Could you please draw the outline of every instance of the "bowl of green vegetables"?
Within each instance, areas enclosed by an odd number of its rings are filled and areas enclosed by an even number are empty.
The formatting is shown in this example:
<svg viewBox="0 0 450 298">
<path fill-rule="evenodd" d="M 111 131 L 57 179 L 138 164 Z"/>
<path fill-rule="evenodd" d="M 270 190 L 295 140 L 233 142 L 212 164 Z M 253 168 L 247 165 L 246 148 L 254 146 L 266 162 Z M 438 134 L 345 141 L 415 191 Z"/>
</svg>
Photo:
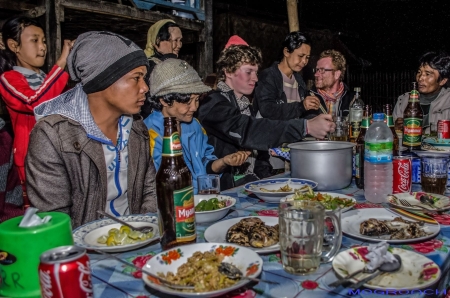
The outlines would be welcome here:
<svg viewBox="0 0 450 298">
<path fill-rule="evenodd" d="M 194 198 L 195 212 L 196 222 L 199 223 L 213 222 L 218 220 L 224 217 L 232 206 L 234 206 L 236 202 L 236 199 L 232 197 L 218 194 L 210 194 L 208 195 L 195 195 Z"/>
</svg>

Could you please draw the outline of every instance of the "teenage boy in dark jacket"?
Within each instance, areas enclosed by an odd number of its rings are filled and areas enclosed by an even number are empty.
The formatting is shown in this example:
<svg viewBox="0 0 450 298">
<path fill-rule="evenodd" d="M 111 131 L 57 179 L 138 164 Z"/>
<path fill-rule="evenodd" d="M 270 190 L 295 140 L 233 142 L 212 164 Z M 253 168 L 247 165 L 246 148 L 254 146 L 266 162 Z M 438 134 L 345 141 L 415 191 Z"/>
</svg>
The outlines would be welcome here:
<svg viewBox="0 0 450 298">
<path fill-rule="evenodd" d="M 222 52 L 218 60 L 219 78 L 218 89 L 201 101 L 198 111 L 198 118 L 208 134 L 210 144 L 214 146 L 216 155 L 220 158 L 226 155 L 236 152 L 242 148 L 254 150 L 267 150 L 272 147 L 276 147 L 284 143 L 292 143 L 300 140 L 308 134 L 318 138 L 324 138 L 328 132 L 334 131 L 335 126 L 330 115 L 320 115 L 311 120 L 301 119 L 295 119 L 284 121 L 255 118 L 250 102 L 245 96 L 252 93 L 258 80 L 257 71 L 262 59 L 261 52 L 257 49 L 247 45 L 241 39 L 241 43 L 228 45 Z M 224 189 L 243 184 L 250 181 L 258 179 L 258 170 L 257 156 L 253 156 L 253 159 L 249 157 L 248 162 L 241 166 L 230 168 L 228 172 L 223 174 L 221 178 L 221 187 Z"/>
</svg>

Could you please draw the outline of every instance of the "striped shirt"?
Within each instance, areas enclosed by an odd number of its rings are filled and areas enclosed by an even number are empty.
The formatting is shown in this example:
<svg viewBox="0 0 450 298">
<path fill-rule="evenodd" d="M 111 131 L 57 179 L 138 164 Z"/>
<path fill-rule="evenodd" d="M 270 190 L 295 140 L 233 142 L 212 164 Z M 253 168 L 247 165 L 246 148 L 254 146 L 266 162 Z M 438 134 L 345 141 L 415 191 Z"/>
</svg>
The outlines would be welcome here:
<svg viewBox="0 0 450 298">
<path fill-rule="evenodd" d="M 18 72 L 22 74 L 26 79 L 31 89 L 36 90 L 42 85 L 45 79 L 46 75 L 41 69 L 39 74 L 29 69 L 23 67 L 17 66 L 13 66 L 13 70 Z"/>
<path fill-rule="evenodd" d="M 289 78 L 281 71 L 280 71 L 282 75 L 283 79 L 283 91 L 285 92 L 287 100 L 288 103 L 295 102 L 300 102 L 301 100 L 298 90 L 298 83 L 293 75 Z"/>
</svg>

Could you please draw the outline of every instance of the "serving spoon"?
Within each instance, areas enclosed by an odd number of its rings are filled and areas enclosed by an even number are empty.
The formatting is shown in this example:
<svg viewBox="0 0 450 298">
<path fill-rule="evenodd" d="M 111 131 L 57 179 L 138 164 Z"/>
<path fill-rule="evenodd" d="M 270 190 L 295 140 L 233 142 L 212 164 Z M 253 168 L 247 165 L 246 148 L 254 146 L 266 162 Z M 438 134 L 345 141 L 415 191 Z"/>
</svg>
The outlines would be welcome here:
<svg viewBox="0 0 450 298">
<path fill-rule="evenodd" d="M 225 275 L 229 278 L 234 280 L 241 279 L 246 279 L 257 282 L 263 282 L 271 284 L 278 284 L 280 283 L 276 282 L 245 276 L 243 274 L 241 270 L 234 265 L 230 263 L 226 262 L 223 262 L 219 265 L 218 270 L 219 272 Z"/>
<path fill-rule="evenodd" d="M 103 211 L 98 210 L 97 213 L 98 213 L 115 221 L 121 224 L 126 226 L 135 231 L 141 232 L 144 233 L 152 232 L 153 231 L 153 227 L 151 226 L 147 226 L 135 227 L 126 222 L 121 220 L 116 217 L 109 214 Z"/>
</svg>

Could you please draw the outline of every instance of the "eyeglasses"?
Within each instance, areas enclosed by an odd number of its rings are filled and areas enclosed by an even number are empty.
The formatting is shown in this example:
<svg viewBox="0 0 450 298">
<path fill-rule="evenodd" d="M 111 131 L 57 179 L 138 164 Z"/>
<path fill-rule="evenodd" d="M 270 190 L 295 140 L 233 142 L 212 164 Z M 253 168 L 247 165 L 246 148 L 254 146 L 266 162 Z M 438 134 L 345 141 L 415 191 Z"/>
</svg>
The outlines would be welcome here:
<svg viewBox="0 0 450 298">
<path fill-rule="evenodd" d="M 320 72 L 318 73 L 323 74 L 327 71 L 335 71 L 334 69 L 318 68 L 314 68 L 313 70 L 313 74 L 314 73 Z"/>
</svg>

